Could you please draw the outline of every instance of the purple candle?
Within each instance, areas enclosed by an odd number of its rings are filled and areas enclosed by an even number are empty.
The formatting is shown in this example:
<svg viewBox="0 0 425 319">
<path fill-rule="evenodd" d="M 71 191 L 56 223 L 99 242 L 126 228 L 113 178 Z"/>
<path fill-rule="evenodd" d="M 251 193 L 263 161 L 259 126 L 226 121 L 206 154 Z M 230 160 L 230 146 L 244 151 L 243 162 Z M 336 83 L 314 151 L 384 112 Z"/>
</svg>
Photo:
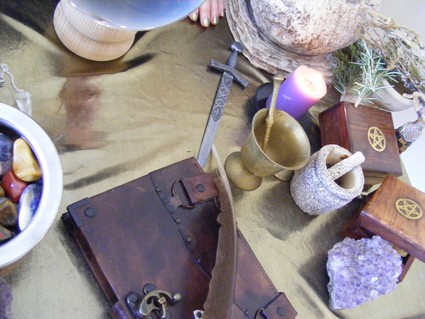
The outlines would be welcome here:
<svg viewBox="0 0 425 319">
<path fill-rule="evenodd" d="M 299 66 L 282 84 L 279 90 L 276 104 L 276 108 L 286 112 L 296 119 L 298 119 L 323 97 L 327 91 L 325 82 L 321 73 L 306 66 Z M 271 99 L 271 95 L 266 102 L 266 106 L 269 107 Z"/>
</svg>

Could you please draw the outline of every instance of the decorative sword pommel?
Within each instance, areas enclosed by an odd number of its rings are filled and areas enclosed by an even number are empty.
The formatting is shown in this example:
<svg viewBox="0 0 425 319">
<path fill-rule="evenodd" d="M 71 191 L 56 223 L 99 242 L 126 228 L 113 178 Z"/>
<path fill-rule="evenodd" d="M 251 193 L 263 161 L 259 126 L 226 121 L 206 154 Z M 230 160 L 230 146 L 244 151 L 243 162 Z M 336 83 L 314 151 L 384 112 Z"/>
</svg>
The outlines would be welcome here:
<svg viewBox="0 0 425 319">
<path fill-rule="evenodd" d="M 227 62 L 227 65 L 232 66 L 230 67 L 235 68 L 237 63 L 237 56 L 241 53 L 243 52 L 244 46 L 239 42 L 233 42 L 231 45 L 232 54 L 230 56 Z"/>
</svg>

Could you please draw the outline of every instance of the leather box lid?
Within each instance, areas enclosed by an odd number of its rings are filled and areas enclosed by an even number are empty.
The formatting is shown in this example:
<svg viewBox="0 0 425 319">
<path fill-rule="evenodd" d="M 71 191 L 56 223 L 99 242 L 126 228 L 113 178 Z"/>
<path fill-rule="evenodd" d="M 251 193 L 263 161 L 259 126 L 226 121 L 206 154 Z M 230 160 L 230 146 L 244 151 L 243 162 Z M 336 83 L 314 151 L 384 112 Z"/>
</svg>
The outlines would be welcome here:
<svg viewBox="0 0 425 319">
<path fill-rule="evenodd" d="M 181 302 L 173 306 L 173 314 L 187 317 L 191 315 L 193 310 L 201 308 L 208 292 L 209 275 L 193 261 L 194 257 L 186 246 L 171 214 L 165 210 L 152 185 L 151 179 L 147 176 L 133 181 L 110 191 L 80 202 L 69 208 L 78 228 L 75 233 L 87 260 L 111 305 L 125 299 L 130 292 L 141 294 L 143 287 L 147 284 L 153 284 L 160 289 L 185 296 L 185 302 Z"/>
<path fill-rule="evenodd" d="M 423 215 L 425 207 L 425 193 L 424 193 L 405 183 L 393 176 L 388 176 L 380 187 L 373 195 L 361 212 L 359 219 L 359 224 L 366 229 L 374 234 L 379 235 L 419 259 L 425 262 L 425 218 Z"/>
<path fill-rule="evenodd" d="M 391 113 L 370 107 L 360 106 L 356 108 L 352 103 L 345 102 L 341 102 L 321 113 L 319 117 L 322 143 L 323 145 L 332 144 L 337 144 L 347 149 L 352 153 L 361 151 L 365 157 L 365 162 L 361 165 L 366 175 L 368 171 L 376 173 L 383 174 L 387 173 L 396 176 L 402 175 L 401 163 Z"/>
<path fill-rule="evenodd" d="M 140 295 L 143 287 L 147 284 L 153 284 L 159 289 L 180 293 L 183 297 L 182 301 L 172 306 L 173 318 L 191 318 L 193 310 L 202 308 L 207 297 L 212 270 L 215 264 L 215 260 L 219 225 L 216 220 L 218 209 L 214 200 L 205 201 L 202 195 L 196 193 L 197 185 L 202 184 L 209 188 L 209 184 L 205 182 L 203 172 L 196 160 L 191 158 L 161 169 L 105 192 L 72 204 L 62 218 L 78 245 L 112 307 L 111 313 L 114 318 L 125 319 L 132 318 L 124 300 L 131 291 Z M 285 295 L 278 292 L 255 256 L 242 234 L 238 231 L 238 255 L 235 294 L 233 302 L 234 318 L 254 318 L 261 308 L 269 318 L 293 319 L 297 313 Z M 201 193 L 211 194 L 215 192 L 208 189 Z M 192 196 L 187 196 L 187 189 L 191 191 Z M 197 205 L 191 205 L 193 200 L 197 201 Z"/>
</svg>

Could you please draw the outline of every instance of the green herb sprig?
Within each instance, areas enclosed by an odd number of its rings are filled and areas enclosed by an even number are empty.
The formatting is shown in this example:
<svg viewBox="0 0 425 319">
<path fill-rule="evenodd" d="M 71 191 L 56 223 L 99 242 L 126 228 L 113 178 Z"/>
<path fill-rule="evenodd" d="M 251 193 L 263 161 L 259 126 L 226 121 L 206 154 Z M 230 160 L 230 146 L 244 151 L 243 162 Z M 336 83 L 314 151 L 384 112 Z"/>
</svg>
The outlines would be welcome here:
<svg viewBox="0 0 425 319">
<path fill-rule="evenodd" d="M 392 85 L 385 84 L 384 80 L 391 82 L 397 82 L 396 78 L 402 75 L 396 70 L 389 70 L 386 63 L 379 54 L 368 45 L 365 40 L 361 39 L 346 48 L 335 52 L 332 56 L 333 71 L 335 78 L 335 87 L 343 96 L 348 95 L 352 95 L 356 96 L 356 101 L 354 104 L 356 107 L 361 104 L 373 102 L 374 98 L 373 93 L 380 95 L 380 91 Z"/>
</svg>

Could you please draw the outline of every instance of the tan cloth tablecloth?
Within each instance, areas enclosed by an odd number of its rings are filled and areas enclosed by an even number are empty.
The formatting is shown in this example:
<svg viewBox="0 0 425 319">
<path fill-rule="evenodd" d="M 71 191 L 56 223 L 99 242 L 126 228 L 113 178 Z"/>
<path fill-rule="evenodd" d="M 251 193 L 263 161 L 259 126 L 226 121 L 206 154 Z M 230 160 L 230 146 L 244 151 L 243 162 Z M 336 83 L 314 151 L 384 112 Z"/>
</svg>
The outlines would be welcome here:
<svg viewBox="0 0 425 319">
<path fill-rule="evenodd" d="M 219 73 L 208 69 L 209 59 L 215 59 L 225 64 L 230 52 L 229 47 L 233 39 L 224 18 L 216 27 L 205 30 L 187 19 L 169 26 L 139 34 L 131 50 L 122 58 L 116 61 L 99 63 L 84 60 L 71 53 L 60 43 L 53 29 L 52 19 L 56 1 L 19 1 L 1 0 L 0 5 L 0 62 L 8 64 L 18 86 L 32 93 L 33 101 L 33 117 L 47 132 L 58 149 L 64 173 L 64 190 L 62 203 L 55 222 L 46 236 L 35 249 L 16 264 L 4 269 L 0 273 L 10 284 L 14 294 L 13 309 L 14 319 L 78 318 L 83 319 L 108 318 L 108 306 L 98 286 L 60 220 L 68 205 L 85 197 L 92 196 L 177 161 L 196 155 L 220 77 Z M 339 239 L 336 234 L 340 227 L 354 212 L 356 203 L 335 212 L 317 217 L 308 216 L 299 210 L 289 194 L 289 184 L 273 178 L 266 178 L 261 188 L 253 192 L 243 192 L 234 188 L 234 198 L 238 225 L 277 288 L 285 293 L 297 311 L 299 319 L 332 318 L 386 319 L 425 318 L 425 265 L 416 260 L 403 282 L 390 294 L 351 310 L 334 312 L 328 307 L 327 276 L 326 270 L 327 252 Z M 236 84 L 232 87 L 215 143 L 223 160 L 232 152 L 238 150 L 249 131 L 253 110 L 252 98 L 258 86 L 271 80 L 271 76 L 252 66 L 244 57 L 240 56 L 237 68 L 251 83 L 244 91 Z M 0 88 L 0 102 L 14 105 L 14 100 L 10 87 Z M 310 135 L 319 131 L 312 125 Z M 209 163 L 205 170 L 213 170 Z"/>
</svg>

